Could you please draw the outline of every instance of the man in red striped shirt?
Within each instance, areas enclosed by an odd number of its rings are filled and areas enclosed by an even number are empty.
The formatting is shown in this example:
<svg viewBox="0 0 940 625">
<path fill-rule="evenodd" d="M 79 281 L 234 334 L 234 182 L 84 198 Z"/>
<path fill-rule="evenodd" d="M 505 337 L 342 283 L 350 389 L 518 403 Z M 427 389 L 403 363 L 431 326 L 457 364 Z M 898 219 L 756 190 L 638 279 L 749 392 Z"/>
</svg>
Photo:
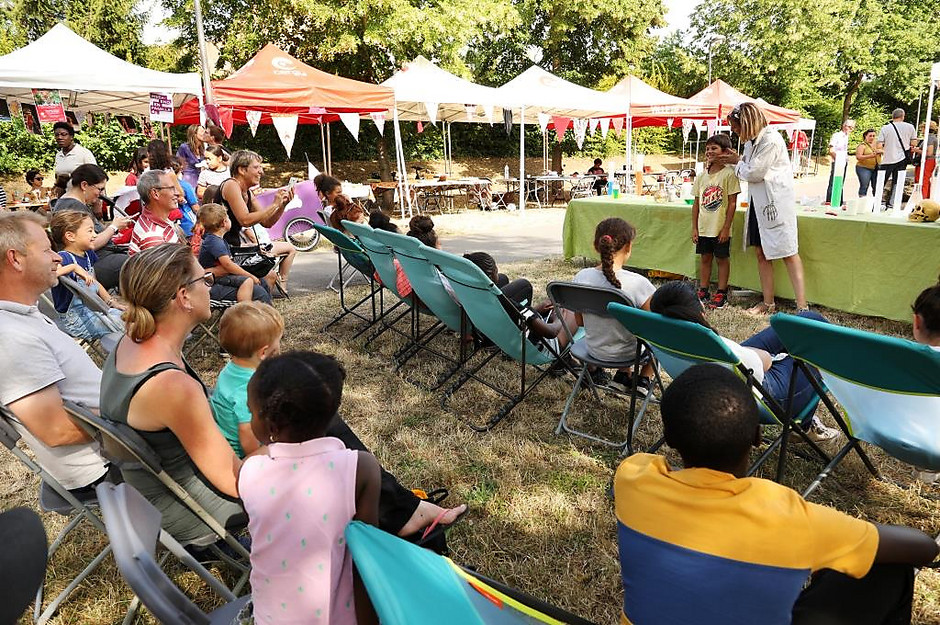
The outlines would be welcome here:
<svg viewBox="0 0 940 625">
<path fill-rule="evenodd" d="M 177 227 L 169 218 L 171 212 L 178 208 L 175 186 L 168 173 L 158 170 L 149 170 L 141 175 L 137 183 L 138 194 L 144 207 L 139 216 L 133 230 L 128 251 L 129 256 L 164 243 L 174 243 L 184 240 Z"/>
</svg>

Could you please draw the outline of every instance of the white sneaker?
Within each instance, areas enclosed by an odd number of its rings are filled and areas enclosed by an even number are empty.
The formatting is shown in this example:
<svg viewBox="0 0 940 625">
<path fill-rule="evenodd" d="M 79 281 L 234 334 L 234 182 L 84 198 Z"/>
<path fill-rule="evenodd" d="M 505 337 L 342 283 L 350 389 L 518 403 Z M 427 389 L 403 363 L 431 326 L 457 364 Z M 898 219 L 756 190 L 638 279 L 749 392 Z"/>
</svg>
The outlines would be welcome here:
<svg viewBox="0 0 940 625">
<path fill-rule="evenodd" d="M 815 443 L 821 443 L 841 437 L 842 433 L 839 429 L 826 427 L 822 422 L 814 418 L 809 428 L 805 433 L 809 439 Z M 791 432 L 790 437 L 790 442 L 800 442 L 805 439 L 796 432 Z"/>
<path fill-rule="evenodd" d="M 934 484 L 940 476 L 940 472 L 931 471 L 917 467 L 914 467 L 914 477 L 918 480 L 926 484 Z"/>
</svg>

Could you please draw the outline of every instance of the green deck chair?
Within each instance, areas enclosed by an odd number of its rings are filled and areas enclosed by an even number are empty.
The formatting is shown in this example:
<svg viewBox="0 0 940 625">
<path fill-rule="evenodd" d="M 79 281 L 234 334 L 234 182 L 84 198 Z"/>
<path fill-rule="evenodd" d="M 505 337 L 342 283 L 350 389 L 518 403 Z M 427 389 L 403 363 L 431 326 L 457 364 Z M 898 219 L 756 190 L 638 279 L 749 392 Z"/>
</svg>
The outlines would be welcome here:
<svg viewBox="0 0 940 625">
<path fill-rule="evenodd" d="M 588 621 L 456 565 L 450 560 L 364 523 L 353 521 L 345 529 L 346 540 L 355 564 L 381 623 L 385 625 L 435 625 L 445 622 L 449 625 L 516 625 L 542 623 L 556 624 L 591 625 Z"/>
<path fill-rule="evenodd" d="M 471 356 L 464 341 L 460 340 L 458 357 L 456 361 L 428 348 L 427 344 L 442 331 L 449 330 L 461 337 L 468 333 L 470 325 L 461 307 L 448 292 L 443 283 L 439 271 L 431 264 L 422 250 L 427 247 L 416 238 L 382 230 L 373 230 L 373 237 L 388 247 L 399 262 L 421 304 L 442 322 L 437 328 L 415 343 L 414 351 L 426 349 L 452 363 L 451 367 L 438 378 L 434 389 L 452 376 Z"/>
<path fill-rule="evenodd" d="M 325 331 L 348 315 L 358 318 L 366 323 L 365 330 L 376 322 L 381 306 L 376 306 L 376 295 L 380 296 L 381 288 L 375 282 L 373 277 L 374 269 L 368 257 L 359 244 L 342 232 L 329 226 L 314 223 L 313 227 L 324 237 L 332 243 L 338 252 L 337 257 L 340 277 L 339 284 L 339 292 L 341 312 L 320 330 Z M 364 297 L 350 306 L 346 304 L 345 293 L 345 281 L 342 277 L 343 265 L 344 261 L 364 275 L 369 281 L 370 292 Z M 371 317 L 359 313 L 358 309 L 367 303 L 371 303 Z"/>
<path fill-rule="evenodd" d="M 450 397 L 471 379 L 483 384 L 508 399 L 483 426 L 469 424 L 474 430 L 483 431 L 491 429 L 534 389 L 549 373 L 549 366 L 557 362 L 576 378 L 577 376 L 552 343 L 529 333 L 524 315 L 474 263 L 462 257 L 425 246 L 422 251 L 431 263 L 435 265 L 448 280 L 471 323 L 500 350 L 520 365 L 519 389 L 517 393 L 507 391 L 478 376 L 478 372 L 501 352 L 496 351 L 472 366 L 465 368 L 459 377 L 445 392 L 441 405 L 445 407 Z M 540 372 L 533 382 L 528 381 L 526 365 L 533 366 Z"/>
<path fill-rule="evenodd" d="M 819 400 L 818 395 L 795 415 L 791 416 L 790 405 L 782 406 L 768 393 L 747 368 L 715 332 L 699 324 L 681 320 L 671 319 L 659 314 L 613 303 L 607 307 L 611 314 L 636 336 L 650 345 L 658 362 L 674 380 L 691 366 L 707 363 L 720 364 L 730 369 L 740 376 L 754 391 L 762 424 L 782 426 L 780 435 L 770 440 L 767 447 L 750 468 L 747 474 L 751 475 L 779 448 L 776 482 L 783 478 L 787 448 L 790 432 L 797 432 L 822 462 L 828 463 L 831 458 L 797 426 L 812 417 Z M 632 451 L 632 440 L 629 445 Z"/>
<path fill-rule="evenodd" d="M 775 314 L 769 322 L 803 371 L 815 366 L 820 372 L 827 389 L 844 410 L 844 417 L 814 378 L 810 378 L 825 405 L 849 440 L 803 493 L 807 497 L 853 449 L 874 476 L 881 477 L 858 442 L 864 441 L 880 448 L 891 456 L 909 464 L 932 471 L 940 471 L 940 352 L 909 340 L 876 334 L 785 314 Z"/>
</svg>

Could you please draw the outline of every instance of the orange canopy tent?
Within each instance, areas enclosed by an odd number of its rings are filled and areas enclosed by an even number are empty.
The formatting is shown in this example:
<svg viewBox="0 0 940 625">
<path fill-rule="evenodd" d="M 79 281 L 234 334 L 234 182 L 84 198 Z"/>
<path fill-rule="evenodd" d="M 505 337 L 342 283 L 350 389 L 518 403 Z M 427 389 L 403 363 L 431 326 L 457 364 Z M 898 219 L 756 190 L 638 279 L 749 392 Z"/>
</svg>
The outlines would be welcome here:
<svg viewBox="0 0 940 625">
<path fill-rule="evenodd" d="M 649 126 L 681 126 L 683 118 L 701 119 L 708 115 L 708 105 L 668 94 L 655 88 L 635 76 L 630 75 L 619 82 L 607 92 L 623 103 L 625 109 L 629 104 L 629 116 L 632 120 L 631 126 L 635 128 Z"/>
<path fill-rule="evenodd" d="M 704 115 L 684 115 L 690 118 L 723 119 L 731 112 L 734 107 L 743 102 L 753 103 L 760 107 L 770 124 L 794 123 L 800 121 L 800 115 L 798 111 L 770 104 L 750 97 L 740 92 L 718 78 L 710 85 L 688 99 L 692 103 L 703 105 Z"/>
<path fill-rule="evenodd" d="M 270 113 L 298 115 L 298 123 L 322 123 L 339 120 L 337 113 L 364 113 L 388 111 L 394 107 L 394 91 L 390 88 L 358 81 L 323 72 L 303 63 L 272 44 L 268 44 L 254 57 L 229 77 L 211 83 L 212 98 L 223 119 L 229 115 L 235 124 L 247 124 L 246 111 L 261 111 L 261 124 L 272 124 Z M 177 124 L 200 124 L 199 102 L 191 98 L 178 108 L 174 117 Z"/>
</svg>

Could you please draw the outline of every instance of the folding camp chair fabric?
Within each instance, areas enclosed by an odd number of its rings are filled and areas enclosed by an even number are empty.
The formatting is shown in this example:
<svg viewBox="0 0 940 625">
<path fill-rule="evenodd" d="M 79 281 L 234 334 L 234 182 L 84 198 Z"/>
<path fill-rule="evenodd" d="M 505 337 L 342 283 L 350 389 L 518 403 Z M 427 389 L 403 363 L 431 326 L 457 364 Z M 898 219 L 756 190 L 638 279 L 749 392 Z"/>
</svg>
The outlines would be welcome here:
<svg viewBox="0 0 940 625">
<path fill-rule="evenodd" d="M 45 530 L 41 520 L 37 514 L 31 510 L 20 507 L 0 513 L 0 544 L 4 545 L 0 553 L 0 586 L 3 590 L 4 601 L 0 603 L 0 623 L 17 623 L 30 603 L 34 600 L 37 591 L 44 583 L 47 561 L 47 542 Z"/>
<path fill-rule="evenodd" d="M 383 286 L 404 301 L 410 302 L 400 294 L 397 287 L 397 272 L 394 264 L 391 250 L 374 236 L 374 231 L 370 226 L 345 220 L 341 223 L 349 232 L 356 236 L 363 249 L 370 259 L 375 270 L 382 282 Z"/>
<path fill-rule="evenodd" d="M 355 564 L 383 625 L 432 625 L 445 621 L 451 625 L 549 623 L 572 623 L 580 625 L 589 622 L 515 591 L 506 592 L 463 571 L 448 559 L 361 522 L 352 522 L 346 527 L 346 539 Z"/>
<path fill-rule="evenodd" d="M 143 603 L 160 622 L 187 625 L 229 625 L 251 596 L 245 596 L 238 599 L 190 556 L 176 541 L 162 530 L 160 512 L 130 485 L 102 483 L 97 488 L 102 513 L 113 548 L 115 560 L 122 575 Z M 195 605 L 172 581 L 161 569 L 156 557 L 156 548 L 159 541 L 214 589 L 227 603 L 222 607 L 208 614 Z"/>
<path fill-rule="evenodd" d="M 367 276 L 371 276 L 374 270 L 368 256 L 357 242 L 351 239 L 344 233 L 329 226 L 314 224 L 314 228 L 319 232 L 337 248 L 345 260 L 353 267 Z"/>
<path fill-rule="evenodd" d="M 422 303 L 439 319 L 446 324 L 448 328 L 455 332 L 460 332 L 462 312 L 461 308 L 445 289 L 438 271 L 428 260 L 423 251 L 424 245 L 416 238 L 381 230 L 374 230 L 371 234 L 374 239 L 390 248 L 400 264 L 414 291 Z"/>
<path fill-rule="evenodd" d="M 41 479 L 39 498 L 41 509 L 65 516 L 74 516 L 68 524 L 63 528 L 50 546 L 47 557 L 51 558 L 70 532 L 84 519 L 104 533 L 106 527 L 91 508 L 97 505 L 95 497 L 90 495 L 80 499 L 61 485 L 58 481 L 16 445 L 21 436 L 12 423 L 17 419 L 6 406 L 0 404 L 0 442 L 17 457 L 20 462 Z M 98 566 L 111 551 L 111 546 L 107 544 L 85 567 L 49 604 L 43 612 L 43 585 L 39 586 L 35 599 L 33 619 L 38 625 L 49 620 L 77 586 Z"/>
<path fill-rule="evenodd" d="M 488 338 L 505 353 L 517 361 L 532 365 L 545 365 L 554 361 L 556 356 L 550 349 L 546 349 L 543 341 L 527 333 L 524 338 L 519 326 L 520 320 L 512 318 L 506 309 L 515 307 L 480 269 L 467 259 L 425 246 L 422 251 L 431 263 L 438 267 L 450 283 L 474 327 Z"/>
<path fill-rule="evenodd" d="M 352 315 L 371 325 L 377 320 L 375 296 L 381 289 L 376 287 L 373 279 L 374 269 L 368 256 L 359 244 L 340 231 L 329 226 L 314 224 L 314 228 L 324 237 L 333 244 L 338 253 L 338 270 L 334 280 L 338 277 L 341 312 L 321 329 L 327 329 L 348 315 Z M 353 305 L 347 306 L 345 298 L 345 288 L 348 280 L 344 276 L 344 259 L 348 266 L 360 272 L 367 280 L 370 287 L 370 292 Z M 357 312 L 358 308 L 367 302 L 371 304 L 371 317 L 367 317 Z"/>
<path fill-rule="evenodd" d="M 933 471 L 940 469 L 940 353 L 928 346 L 904 339 L 886 336 L 778 313 L 771 318 L 771 324 L 793 358 L 819 369 L 829 391 L 845 411 L 844 423 L 847 435 L 878 446 L 890 455 L 910 464 Z"/>
</svg>

